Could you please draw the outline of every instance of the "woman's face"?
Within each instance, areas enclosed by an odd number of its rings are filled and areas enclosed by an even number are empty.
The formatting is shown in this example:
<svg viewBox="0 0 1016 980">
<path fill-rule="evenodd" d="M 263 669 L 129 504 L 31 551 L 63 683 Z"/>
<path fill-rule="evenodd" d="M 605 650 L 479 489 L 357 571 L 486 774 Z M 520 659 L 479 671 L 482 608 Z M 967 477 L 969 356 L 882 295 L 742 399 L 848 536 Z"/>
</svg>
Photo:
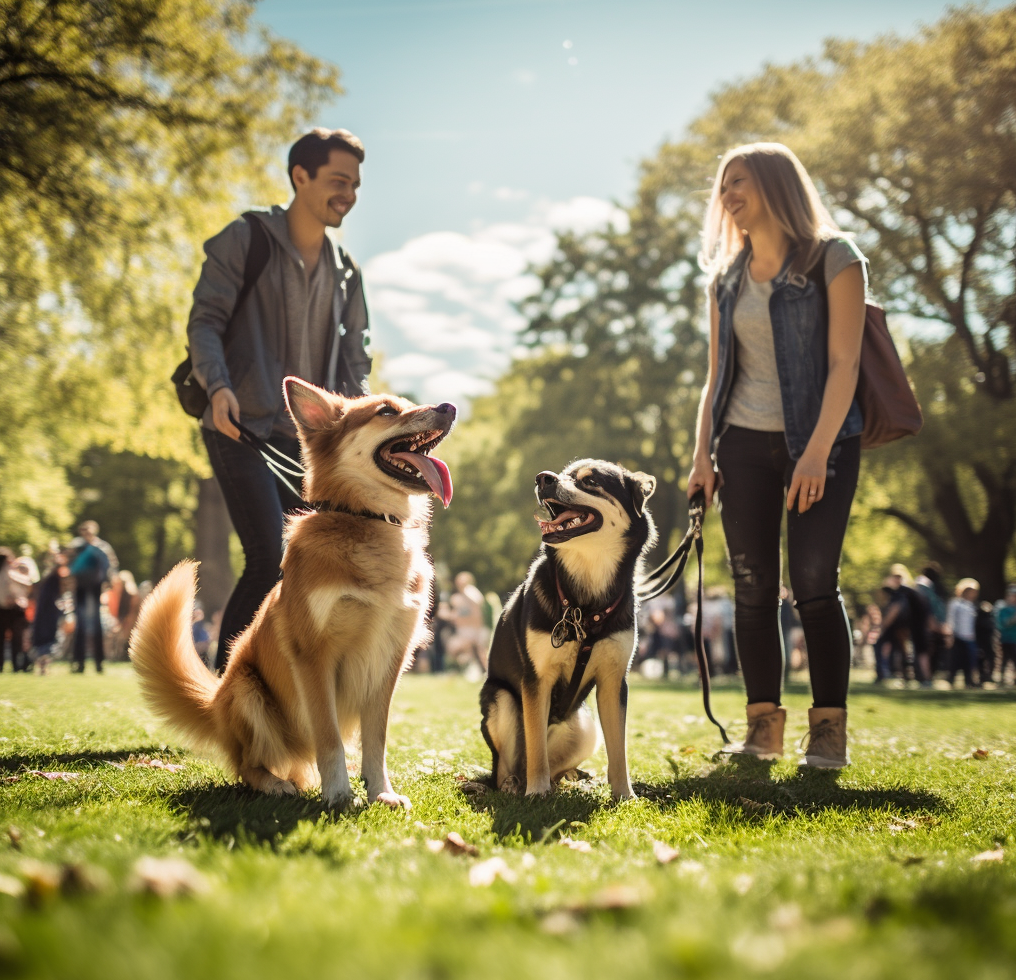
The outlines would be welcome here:
<svg viewBox="0 0 1016 980">
<path fill-rule="evenodd" d="M 741 230 L 748 230 L 768 213 L 754 177 L 742 159 L 734 158 L 725 169 L 720 188 L 720 200 L 723 207 Z"/>
</svg>

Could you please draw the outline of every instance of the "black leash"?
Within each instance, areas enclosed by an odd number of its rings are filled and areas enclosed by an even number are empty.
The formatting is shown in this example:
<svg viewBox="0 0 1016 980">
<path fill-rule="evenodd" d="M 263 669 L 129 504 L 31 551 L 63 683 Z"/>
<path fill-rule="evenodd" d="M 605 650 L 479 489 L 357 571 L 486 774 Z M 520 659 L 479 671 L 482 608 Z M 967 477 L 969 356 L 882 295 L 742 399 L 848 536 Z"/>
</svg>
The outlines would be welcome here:
<svg viewBox="0 0 1016 980">
<path fill-rule="evenodd" d="M 645 601 L 663 594 L 675 586 L 683 574 L 693 545 L 696 551 L 698 567 L 697 604 L 694 635 L 695 649 L 701 679 L 703 702 L 706 716 L 719 730 L 725 744 L 729 741 L 724 728 L 715 718 L 711 709 L 711 685 L 708 661 L 706 657 L 702 634 L 704 591 L 702 526 L 705 514 L 705 502 L 704 491 L 698 490 L 689 501 L 689 528 L 681 542 L 672 554 L 659 566 L 643 578 L 637 591 L 640 601 Z"/>
<path fill-rule="evenodd" d="M 370 511 L 354 511 L 329 501 L 305 501 L 301 492 L 288 480 L 289 476 L 300 478 L 301 483 L 306 474 L 306 468 L 300 463 L 259 437 L 237 419 L 230 412 L 228 418 L 240 433 L 240 441 L 259 453 L 276 479 L 291 491 L 307 508 L 319 512 L 340 512 L 355 516 L 380 520 L 397 527 L 405 526 L 402 521 L 390 514 Z"/>
</svg>

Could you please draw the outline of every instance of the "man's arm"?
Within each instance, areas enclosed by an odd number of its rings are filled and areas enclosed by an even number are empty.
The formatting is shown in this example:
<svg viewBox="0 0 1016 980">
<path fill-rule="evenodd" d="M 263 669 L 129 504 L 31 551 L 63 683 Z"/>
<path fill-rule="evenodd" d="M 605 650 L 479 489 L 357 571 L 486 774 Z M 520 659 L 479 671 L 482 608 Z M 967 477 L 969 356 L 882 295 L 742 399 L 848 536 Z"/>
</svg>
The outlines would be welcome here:
<svg viewBox="0 0 1016 980">
<path fill-rule="evenodd" d="M 347 254 L 343 253 L 343 261 L 352 265 L 354 272 L 353 284 L 350 290 L 346 308 L 343 312 L 343 322 L 346 332 L 341 339 L 341 354 L 338 375 L 336 379 L 337 389 L 340 393 L 350 396 L 369 393 L 368 378 L 371 370 L 372 360 L 368 351 L 370 342 L 369 321 L 361 270 Z"/>
<path fill-rule="evenodd" d="M 189 347 L 195 376 L 206 392 L 212 405 L 214 423 L 219 430 L 235 439 L 239 434 L 228 420 L 229 410 L 239 417 L 239 408 L 232 389 L 225 357 L 223 339 L 242 287 L 247 252 L 250 246 L 251 232 L 246 220 L 238 218 L 217 235 L 207 241 L 204 247 L 206 257 L 194 294 L 187 330 Z"/>
</svg>

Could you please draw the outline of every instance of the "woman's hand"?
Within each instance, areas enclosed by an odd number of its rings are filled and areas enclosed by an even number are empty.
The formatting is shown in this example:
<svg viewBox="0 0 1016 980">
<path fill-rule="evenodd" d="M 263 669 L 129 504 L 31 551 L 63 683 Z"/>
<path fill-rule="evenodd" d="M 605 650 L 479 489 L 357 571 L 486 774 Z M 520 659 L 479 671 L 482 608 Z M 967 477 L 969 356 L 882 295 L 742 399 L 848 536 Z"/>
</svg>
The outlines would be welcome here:
<svg viewBox="0 0 1016 980">
<path fill-rule="evenodd" d="M 711 459 L 707 455 L 701 456 L 696 454 L 693 467 L 689 475 L 687 495 L 689 499 L 700 489 L 704 492 L 706 508 L 711 505 L 713 495 L 716 488 L 716 476 Z"/>
<path fill-rule="evenodd" d="M 787 497 L 787 510 L 793 510 L 796 498 L 799 513 L 803 514 L 823 498 L 827 471 L 828 453 L 808 447 L 797 462 Z"/>
</svg>

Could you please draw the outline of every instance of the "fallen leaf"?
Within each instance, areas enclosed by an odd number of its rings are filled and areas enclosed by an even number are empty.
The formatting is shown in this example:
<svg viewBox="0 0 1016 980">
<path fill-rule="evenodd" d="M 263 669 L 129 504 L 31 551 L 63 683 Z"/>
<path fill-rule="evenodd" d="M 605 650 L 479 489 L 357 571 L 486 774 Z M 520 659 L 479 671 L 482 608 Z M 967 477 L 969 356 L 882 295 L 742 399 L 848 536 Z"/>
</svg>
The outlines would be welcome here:
<svg viewBox="0 0 1016 980">
<path fill-rule="evenodd" d="M 562 909 L 558 909 L 551 912 L 543 918 L 540 924 L 541 931 L 551 936 L 562 936 L 571 934 L 578 930 L 580 926 L 579 920 L 573 912 Z"/>
<path fill-rule="evenodd" d="M 160 858 L 146 856 L 139 859 L 134 866 L 133 890 L 148 893 L 164 899 L 182 895 L 192 895 L 203 894 L 209 890 L 207 880 L 192 864 L 180 858 Z"/>
<path fill-rule="evenodd" d="M 470 868 L 469 875 L 470 885 L 474 887 L 487 887 L 491 885 L 499 878 L 509 884 L 516 880 L 515 874 L 501 857 L 493 857 L 485 861 L 477 863 Z"/>
<path fill-rule="evenodd" d="M 643 898 L 639 890 L 632 886 L 621 884 L 611 884 L 602 889 L 593 896 L 589 908 L 605 911 L 621 910 L 633 908 L 643 904 Z"/>
<path fill-rule="evenodd" d="M 22 837 L 22 833 L 18 827 L 14 825 L 10 825 L 7 830 L 7 832 L 11 845 L 15 849 L 20 849 Z"/>
<path fill-rule="evenodd" d="M 592 847 L 588 841 L 580 840 L 575 840 L 569 837 L 561 837 L 558 841 L 559 845 L 563 846 L 581 853 L 592 853 Z"/>
<path fill-rule="evenodd" d="M 677 859 L 680 855 L 680 850 L 658 840 L 653 840 L 652 845 L 653 854 L 659 864 L 663 865 L 668 864 Z"/>
<path fill-rule="evenodd" d="M 60 893 L 61 877 L 61 869 L 54 865 L 26 858 L 21 864 L 20 869 L 24 881 L 27 897 L 30 903 L 36 906 Z"/>
<path fill-rule="evenodd" d="M 78 779 L 81 773 L 69 772 L 43 771 L 38 770 L 28 770 L 25 775 L 41 777 L 51 780 L 57 780 L 70 781 Z"/>
<path fill-rule="evenodd" d="M 983 748 L 979 748 L 972 751 L 971 757 L 978 760 L 983 760 L 989 758 L 990 754 L 989 751 Z"/>
<path fill-rule="evenodd" d="M 25 885 L 18 879 L 5 874 L 0 874 L 0 894 L 5 894 L 14 898 L 19 898 L 23 897 L 26 891 Z"/>
<path fill-rule="evenodd" d="M 478 856 L 479 852 L 478 848 L 474 845 L 465 841 L 457 832 L 452 831 L 448 833 L 444 840 L 427 840 L 426 847 L 433 853 L 447 852 L 454 855 Z"/>
<path fill-rule="evenodd" d="M 982 852 L 970 858 L 972 863 L 1001 863 L 1004 859 L 1004 849 L 999 848 L 994 850 Z"/>
<path fill-rule="evenodd" d="M 890 821 L 888 828 L 891 833 L 898 833 L 903 831 L 916 829 L 918 825 L 917 822 L 911 819 L 895 819 Z"/>
</svg>

